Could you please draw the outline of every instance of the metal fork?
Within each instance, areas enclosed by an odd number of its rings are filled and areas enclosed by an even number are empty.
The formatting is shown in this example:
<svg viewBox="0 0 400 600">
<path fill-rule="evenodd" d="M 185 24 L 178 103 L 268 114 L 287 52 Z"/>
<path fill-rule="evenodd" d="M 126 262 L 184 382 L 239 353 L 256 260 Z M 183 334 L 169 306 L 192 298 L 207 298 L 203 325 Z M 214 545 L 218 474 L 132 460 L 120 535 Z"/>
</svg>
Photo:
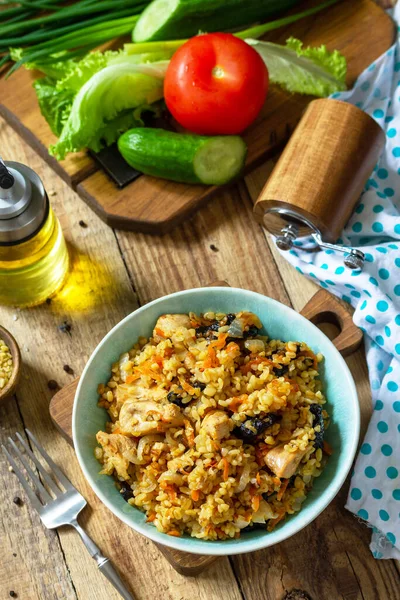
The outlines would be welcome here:
<svg viewBox="0 0 400 600">
<path fill-rule="evenodd" d="M 30 449 L 20 434 L 16 432 L 16 436 L 29 457 L 36 466 L 44 481 L 55 496 L 54 500 L 38 477 L 31 468 L 27 460 L 13 440 L 8 438 L 9 444 L 24 467 L 31 481 L 37 489 L 36 493 L 30 485 L 7 448 L 3 444 L 2 449 L 25 491 L 32 505 L 38 513 L 44 525 L 50 530 L 65 525 L 73 526 L 81 537 L 91 557 L 95 559 L 98 568 L 111 583 L 125 600 L 134 600 L 133 596 L 128 591 L 109 559 L 102 555 L 99 549 L 78 523 L 77 516 L 87 503 L 83 497 L 76 489 L 47 453 L 39 444 L 34 435 L 26 428 L 28 437 L 48 464 L 52 474 L 59 482 L 66 491 L 61 490 Z"/>
</svg>

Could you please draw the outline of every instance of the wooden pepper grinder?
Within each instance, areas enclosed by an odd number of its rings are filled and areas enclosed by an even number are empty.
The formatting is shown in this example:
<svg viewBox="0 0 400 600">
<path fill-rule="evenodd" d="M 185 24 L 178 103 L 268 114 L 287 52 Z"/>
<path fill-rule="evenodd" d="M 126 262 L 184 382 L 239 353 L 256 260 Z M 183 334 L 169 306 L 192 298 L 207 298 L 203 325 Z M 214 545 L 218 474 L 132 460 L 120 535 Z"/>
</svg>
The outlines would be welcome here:
<svg viewBox="0 0 400 600">
<path fill-rule="evenodd" d="M 385 134 L 379 125 L 367 114 L 353 105 L 341 101 L 329 99 L 319 99 L 311 102 L 274 168 L 255 205 L 254 209 L 257 220 L 276 237 L 277 246 L 282 250 L 289 250 L 297 238 L 311 235 L 318 245 L 345 253 L 344 263 L 351 269 L 362 268 L 365 255 L 359 250 L 335 244 L 350 217 L 368 178 L 377 162 L 385 144 Z"/>
</svg>

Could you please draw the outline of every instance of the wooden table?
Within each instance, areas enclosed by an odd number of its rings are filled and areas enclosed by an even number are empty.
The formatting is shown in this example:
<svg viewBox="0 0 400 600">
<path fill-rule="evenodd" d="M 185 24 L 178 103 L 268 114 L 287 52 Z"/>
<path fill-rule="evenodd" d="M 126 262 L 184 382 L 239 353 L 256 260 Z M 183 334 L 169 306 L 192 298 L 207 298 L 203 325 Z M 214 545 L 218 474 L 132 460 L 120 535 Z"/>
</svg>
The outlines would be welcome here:
<svg viewBox="0 0 400 600">
<path fill-rule="evenodd" d="M 399 563 L 373 560 L 369 549 L 370 531 L 343 508 L 349 485 L 344 486 L 338 498 L 318 519 L 297 535 L 275 547 L 247 555 L 222 558 L 197 578 L 186 578 L 176 573 L 152 543 L 129 529 L 99 503 L 93 511 L 94 496 L 84 479 L 73 451 L 57 432 L 51 422 L 48 411 L 51 394 L 47 381 L 56 380 L 61 387 L 73 379 L 62 367 L 67 364 L 79 375 L 91 352 L 107 331 L 123 317 L 140 305 L 165 294 L 223 279 L 232 285 L 261 292 L 300 310 L 318 287 L 297 273 L 276 251 L 271 240 L 256 223 L 252 215 L 252 204 L 271 167 L 265 164 L 230 191 L 219 194 L 189 222 L 163 237 L 111 231 L 72 191 L 4 122 L 0 120 L 0 146 L 2 155 L 30 165 L 42 177 L 66 236 L 72 257 L 72 273 L 65 287 L 51 303 L 31 309 L 0 308 L 0 323 L 13 332 L 22 349 L 23 373 L 16 397 L 0 408 L 0 441 L 28 426 L 90 503 L 82 516 L 82 523 L 101 548 L 123 572 L 138 600 L 298 600 L 302 599 L 323 600 L 400 600 Z M 28 504 L 17 480 L 0 458 L 0 599 L 7 598 L 13 589 L 21 600 L 116 600 L 120 597 L 98 572 L 76 533 L 69 528 L 48 532 Z M 366 365 L 361 350 L 347 360 L 358 386 L 364 431 L 371 411 L 371 404 Z M 57 327 L 66 319 L 72 326 L 71 335 L 61 332 Z M 14 496 L 22 496 L 23 506 L 13 503 Z"/>
</svg>

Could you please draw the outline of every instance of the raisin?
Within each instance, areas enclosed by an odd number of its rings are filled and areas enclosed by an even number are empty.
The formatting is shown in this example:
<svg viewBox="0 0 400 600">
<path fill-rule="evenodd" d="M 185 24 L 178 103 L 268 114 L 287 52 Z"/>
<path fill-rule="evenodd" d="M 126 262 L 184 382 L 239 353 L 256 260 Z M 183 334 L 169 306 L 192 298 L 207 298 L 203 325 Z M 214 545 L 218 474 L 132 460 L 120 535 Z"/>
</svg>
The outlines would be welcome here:
<svg viewBox="0 0 400 600">
<path fill-rule="evenodd" d="M 246 339 L 256 337 L 259 333 L 259 328 L 255 325 L 251 325 L 248 330 L 243 332 L 243 337 Z"/>
<path fill-rule="evenodd" d="M 270 414 L 262 419 L 257 418 L 249 419 L 244 423 L 239 426 L 234 428 L 233 435 L 247 443 L 254 443 L 259 435 L 261 435 L 266 429 L 270 427 L 282 418 L 278 415 Z M 250 421 L 250 427 L 245 425 Z"/>
<path fill-rule="evenodd" d="M 167 398 L 169 402 L 174 404 L 181 408 L 182 408 L 186 405 L 183 401 L 183 397 L 176 393 L 171 391 L 171 392 L 168 393 Z"/>
<path fill-rule="evenodd" d="M 233 322 L 236 317 L 236 315 L 232 313 L 230 313 L 226 315 L 225 320 L 225 325 L 229 325 Z"/>
<path fill-rule="evenodd" d="M 133 498 L 133 492 L 130 486 L 127 482 L 123 481 L 121 482 L 120 483 L 121 487 L 121 491 L 120 492 L 125 501 L 128 502 L 129 499 Z"/>
<path fill-rule="evenodd" d="M 280 377 L 284 375 L 288 372 L 289 368 L 289 366 L 288 365 L 284 365 L 277 367 L 276 368 L 274 364 L 273 366 L 274 370 L 274 374 L 278 377 Z"/>
<path fill-rule="evenodd" d="M 258 530 L 262 530 L 266 531 L 267 524 L 265 523 L 251 523 L 241 530 L 241 532 L 248 532 Z"/>
<path fill-rule="evenodd" d="M 324 434 L 325 430 L 324 423 L 322 415 L 322 406 L 318 404 L 310 404 L 310 411 L 313 415 L 313 426 L 314 428 L 318 426 L 320 427 L 320 432 L 315 431 L 315 437 L 314 444 L 315 450 L 323 447 Z"/>
<path fill-rule="evenodd" d="M 206 384 L 198 381 L 193 382 L 195 383 L 191 383 L 191 386 L 194 388 L 198 388 L 202 391 L 206 388 Z"/>
</svg>

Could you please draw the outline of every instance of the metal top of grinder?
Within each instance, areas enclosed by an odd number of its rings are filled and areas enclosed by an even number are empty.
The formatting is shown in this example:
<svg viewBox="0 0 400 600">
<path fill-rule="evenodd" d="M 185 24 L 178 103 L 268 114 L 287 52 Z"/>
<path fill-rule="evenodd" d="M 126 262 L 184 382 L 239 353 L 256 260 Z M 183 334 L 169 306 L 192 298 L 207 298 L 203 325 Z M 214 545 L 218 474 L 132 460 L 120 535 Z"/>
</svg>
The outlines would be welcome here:
<svg viewBox="0 0 400 600">
<path fill-rule="evenodd" d="M 312 236 L 318 245 L 333 248 L 347 254 L 344 261 L 349 268 L 361 268 L 363 263 L 363 252 L 334 244 L 340 236 L 356 205 L 367 181 L 384 147 L 386 134 L 371 117 L 353 105 L 332 99 L 318 99 L 310 103 L 272 172 L 257 201 L 254 209 L 257 218 L 277 239 L 278 248 L 288 251 L 298 237 Z"/>
<path fill-rule="evenodd" d="M 48 202 L 46 193 L 41 180 L 33 170 L 23 164 L 11 161 L 5 162 L 0 158 L 0 244 L 11 244 L 20 242 L 28 238 L 39 229 L 47 213 Z"/>
</svg>

